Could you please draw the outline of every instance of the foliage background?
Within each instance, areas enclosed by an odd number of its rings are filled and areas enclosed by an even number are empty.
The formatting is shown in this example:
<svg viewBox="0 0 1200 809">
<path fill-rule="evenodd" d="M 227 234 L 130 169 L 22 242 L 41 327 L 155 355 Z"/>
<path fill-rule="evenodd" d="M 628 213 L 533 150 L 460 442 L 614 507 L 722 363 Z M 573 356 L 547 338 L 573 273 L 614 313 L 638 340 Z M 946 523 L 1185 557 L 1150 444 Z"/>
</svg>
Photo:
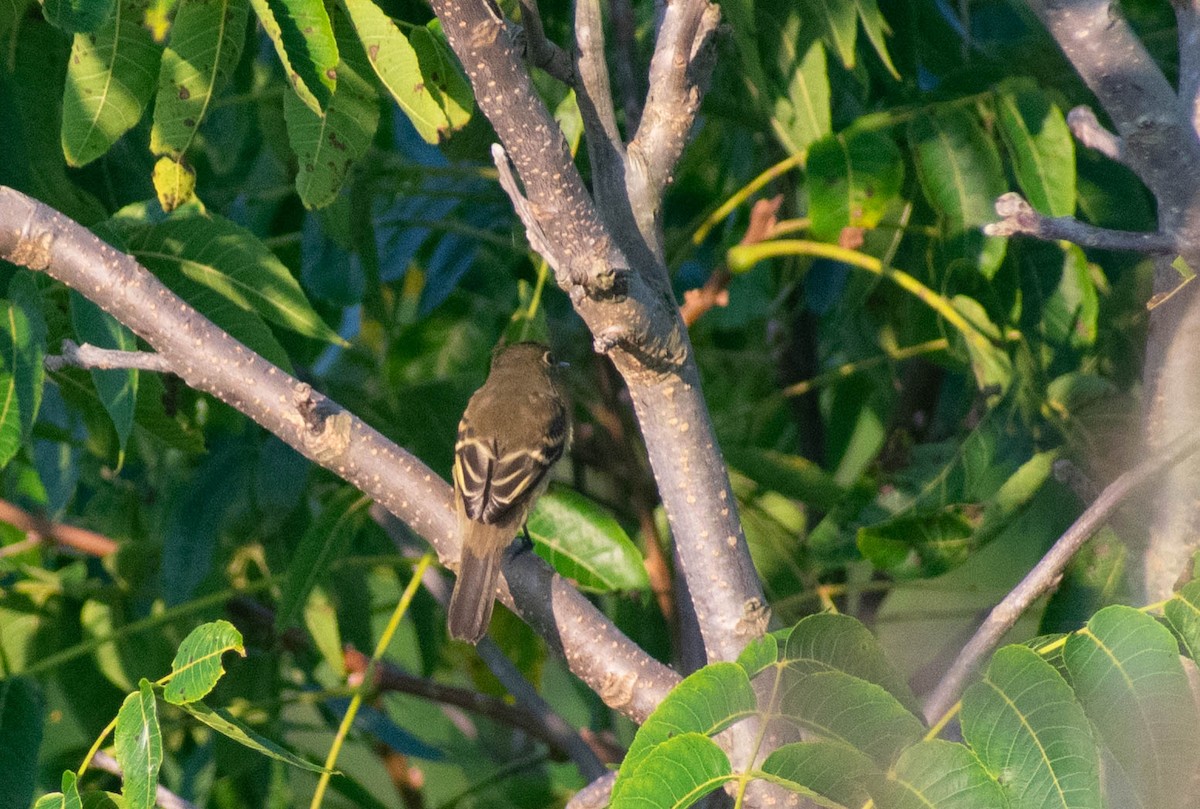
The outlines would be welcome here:
<svg viewBox="0 0 1200 809">
<path fill-rule="evenodd" d="M 1091 99 L 1023 3 L 982 1 L 953 11 L 945 3 L 727 2 L 716 75 L 662 213 L 677 297 L 728 269 L 728 304 L 707 310 L 690 330 L 755 563 L 781 627 L 831 604 L 866 621 L 917 694 L 936 683 L 982 610 L 1008 591 L 1095 492 L 1137 455 L 1137 406 L 1151 266 L 1129 255 L 981 235 L 999 193 L 1019 189 L 1040 212 L 1126 230 L 1154 230 L 1154 204 L 1129 171 L 1073 144 L 1064 112 Z M 329 7 L 339 54 L 337 90 L 324 86 L 317 55 L 290 86 L 273 42 L 244 3 L 191 0 L 97 4 L 13 0 L 0 7 L 0 130 L 6 134 L 0 181 L 39 198 L 136 256 L 185 299 L 259 353 L 298 373 L 448 478 L 456 422 L 502 334 L 547 337 L 571 363 L 578 445 L 534 531 L 539 550 L 575 579 L 597 566 L 596 599 L 630 637 L 667 663 L 681 655 L 668 587 L 669 537 L 618 378 L 590 350 L 591 337 L 528 249 L 486 153 L 493 135 L 422 3 L 382 3 L 399 28 L 389 29 L 360 0 Z M 40 369 L 65 339 L 131 349 L 137 340 L 75 292 L 6 266 L 3 386 L 19 404 L 0 424 L 3 499 L 53 522 L 82 526 L 117 542 L 114 553 L 83 555 L 0 525 L 0 665 L 6 680 L 5 727 L 27 727 L 6 794 L 22 801 L 59 786 L 141 678 L 160 678 L 189 628 L 225 616 L 242 628 L 248 657 L 232 663 L 212 699 L 288 749 L 322 760 L 339 717 L 343 642 L 370 651 L 419 554 L 410 540 L 402 553 L 346 487 L 220 402 L 153 373 Z M 472 715 L 390 692 L 343 752 L 329 805 L 544 805 L 563 802 L 584 781 L 523 734 Z M 164 708 L 164 784 L 203 807 L 288 805 L 311 796 L 315 776 L 254 755 Z M 492 635 L 570 723 L 626 745 L 634 728 L 573 679 L 527 628 L 501 610 Z M 1125 594 L 1126 548 L 1118 522 L 1072 568 L 1024 633 L 1070 631 Z M 409 673 L 500 695 L 502 691 L 468 648 L 447 643 L 440 607 L 420 593 L 386 656 Z M 170 52 L 217 47 L 211 103 L 182 127 Z M 412 42 L 428 92 L 371 70 L 368 39 L 397 31 Z M 1167 73 L 1176 69 L 1174 21 L 1166 4 L 1135 0 L 1123 7 Z M 636 3 L 632 49 L 611 58 L 632 68 L 618 95 L 640 97 L 653 29 L 652 4 Z M 572 93 L 540 73 L 539 86 L 575 146 L 582 126 Z M 753 198 L 781 195 L 771 239 L 741 247 Z M 198 47 L 180 36 L 182 13 L 213 13 L 225 26 Z M 541 8 L 551 40 L 569 41 L 570 9 L 551 2 Z M 303 3 L 270 6 L 298 17 Z"/>
</svg>

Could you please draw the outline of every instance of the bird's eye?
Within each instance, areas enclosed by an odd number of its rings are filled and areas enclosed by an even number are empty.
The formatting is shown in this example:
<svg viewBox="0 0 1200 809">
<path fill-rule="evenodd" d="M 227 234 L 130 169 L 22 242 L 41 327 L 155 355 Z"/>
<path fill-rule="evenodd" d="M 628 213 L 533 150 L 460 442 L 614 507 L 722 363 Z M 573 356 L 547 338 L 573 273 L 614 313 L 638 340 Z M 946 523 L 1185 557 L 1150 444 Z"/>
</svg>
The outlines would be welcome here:
<svg viewBox="0 0 1200 809">
<path fill-rule="evenodd" d="M 549 367 L 553 367 L 557 364 L 556 359 L 554 355 L 551 351 L 545 351 L 542 358 L 544 364 Z"/>
</svg>

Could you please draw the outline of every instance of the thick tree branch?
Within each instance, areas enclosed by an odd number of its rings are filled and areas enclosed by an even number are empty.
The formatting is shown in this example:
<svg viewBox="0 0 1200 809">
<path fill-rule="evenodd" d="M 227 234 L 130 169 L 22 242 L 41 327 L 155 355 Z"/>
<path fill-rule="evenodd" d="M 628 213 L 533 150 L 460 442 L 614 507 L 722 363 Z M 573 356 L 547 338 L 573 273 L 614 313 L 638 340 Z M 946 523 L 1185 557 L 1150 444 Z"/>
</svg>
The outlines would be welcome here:
<svg viewBox="0 0 1200 809">
<path fill-rule="evenodd" d="M 586 141 L 591 163 L 595 198 L 601 212 L 615 205 L 623 205 L 620 200 L 624 197 L 625 150 L 617 124 L 605 51 L 605 40 L 599 0 L 575 0 L 575 35 L 576 39 L 575 68 L 579 80 L 576 84 L 577 98 L 587 137 Z"/>
<path fill-rule="evenodd" d="M 631 239 L 616 241 L 585 191 L 562 136 L 533 89 L 528 75 L 503 32 L 503 24 L 481 3 L 433 0 L 433 7 L 471 81 L 480 109 L 488 116 L 512 160 L 524 191 L 519 194 L 512 182 L 506 188 L 527 224 L 532 217 L 542 238 L 561 258 L 556 276 L 594 336 L 597 349 L 609 353 L 627 383 L 691 591 L 708 659 L 733 659 L 749 640 L 765 631 L 768 613 L 741 528 L 725 465 L 716 444 L 689 341 L 670 290 L 665 268 L 645 241 L 638 250 Z M 687 41 L 682 74 L 699 75 L 688 67 L 711 66 L 711 56 L 705 48 L 720 13 L 704 1 L 681 0 L 680 6 L 699 8 L 691 38 L 678 33 L 684 26 L 673 22 L 671 42 Z M 677 149 L 669 157 L 655 151 L 653 164 L 664 169 L 663 180 L 681 151 L 684 126 Z M 660 195 L 647 209 L 634 202 L 636 211 L 659 209 Z M 632 272 L 626 272 L 626 257 L 632 262 Z M 649 156 L 652 139 L 643 143 Z"/>
<path fill-rule="evenodd" d="M 999 222 L 983 226 L 984 233 L 991 236 L 1025 235 L 1048 241 L 1067 240 L 1082 247 L 1128 251 L 1149 254 L 1179 254 L 1173 238 L 1162 233 L 1118 231 L 1097 227 L 1080 221 L 1072 217 L 1047 217 L 1037 212 L 1020 194 L 1009 192 L 999 197 L 995 204 L 996 214 L 1004 218 Z"/>
<path fill-rule="evenodd" d="M 212 394 L 265 427 L 301 453 L 334 472 L 376 500 L 434 546 L 443 562 L 452 565 L 459 556 L 450 488 L 419 461 L 344 409 L 262 359 L 197 313 L 127 255 L 121 254 L 78 224 L 17 191 L 0 186 L 0 258 L 50 275 L 85 295 L 138 334 L 169 363 L 172 370 L 192 387 Z M 533 554 L 515 554 L 505 561 L 506 588 L 502 598 L 524 619 L 567 659 L 570 669 L 616 709 L 641 722 L 679 678 L 632 643 L 582 595 Z"/>
<path fill-rule="evenodd" d="M 521 13 L 521 21 L 525 35 L 526 55 L 531 64 L 544 70 L 550 75 L 567 85 L 573 86 L 575 78 L 571 55 L 546 37 L 539 10 L 537 0 L 520 0 Z"/>
<path fill-rule="evenodd" d="M 636 132 L 640 122 L 642 111 L 641 96 L 643 92 L 637 79 L 636 65 L 638 64 L 635 34 L 635 22 L 631 0 L 610 0 L 609 7 L 612 21 L 616 54 L 614 61 L 616 83 L 625 113 L 627 131 Z"/>
<path fill-rule="evenodd" d="M 1040 561 L 1025 577 L 991 612 L 959 655 L 925 704 L 925 718 L 930 723 L 937 721 L 958 699 L 981 661 L 991 653 L 1024 612 L 1039 598 L 1057 585 L 1066 566 L 1087 540 L 1106 523 L 1114 512 L 1134 490 L 1194 455 L 1200 448 L 1200 437 L 1194 436 L 1188 440 L 1181 442 L 1170 452 L 1148 460 L 1121 475 L 1104 489 L 1090 507 L 1074 522 Z"/>
</svg>

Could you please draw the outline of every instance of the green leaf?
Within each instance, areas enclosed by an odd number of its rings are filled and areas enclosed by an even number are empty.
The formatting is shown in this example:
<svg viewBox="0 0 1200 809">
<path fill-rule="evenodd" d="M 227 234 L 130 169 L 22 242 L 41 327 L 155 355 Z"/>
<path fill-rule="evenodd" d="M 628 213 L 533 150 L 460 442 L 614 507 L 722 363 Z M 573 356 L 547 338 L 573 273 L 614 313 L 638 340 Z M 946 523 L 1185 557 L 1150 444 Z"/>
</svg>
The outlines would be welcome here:
<svg viewBox="0 0 1200 809">
<path fill-rule="evenodd" d="M 759 485 L 805 503 L 820 511 L 826 511 L 834 507 L 845 495 L 845 490 L 819 465 L 804 457 L 756 447 L 729 446 L 723 449 L 726 458 L 731 465 Z"/>
<path fill-rule="evenodd" d="M 122 793 L 128 809 L 153 809 L 156 804 L 158 773 L 163 761 L 162 738 L 157 716 L 156 698 L 151 683 L 143 678 L 139 683 L 139 690 L 129 695 L 124 701 L 118 713 L 115 734 L 115 757 L 121 766 L 123 777 Z"/>
<path fill-rule="evenodd" d="M 116 369 L 108 370 L 90 369 L 90 374 L 105 410 L 110 416 L 117 434 L 122 455 L 133 427 L 137 398 L 139 372 L 135 369 Z M 137 351 L 137 341 L 133 332 L 77 292 L 71 289 L 70 298 L 71 316 L 75 334 L 80 343 L 87 343 L 106 349 L 129 351 Z"/>
<path fill-rule="evenodd" d="M 802 794 L 833 802 L 836 806 L 861 807 L 871 799 L 870 787 L 881 778 L 881 772 L 871 759 L 859 751 L 846 745 L 832 742 L 819 741 L 786 744 L 773 751 L 761 765 L 761 770 L 771 776 L 770 780 L 797 791 L 796 786 L 803 787 Z"/>
<path fill-rule="evenodd" d="M 9 462 L 28 438 L 41 403 L 45 374 L 43 363 L 45 352 L 45 327 L 40 310 L 31 305 L 21 305 L 12 301 L 0 300 L 0 468 Z"/>
<path fill-rule="evenodd" d="M 621 788 L 621 780 L 633 774 L 654 751 L 670 739 L 685 734 L 701 734 L 709 737 L 739 720 L 756 714 L 757 701 L 745 671 L 738 664 L 723 662 L 708 665 L 689 676 L 673 688 L 638 731 L 621 765 L 613 793 L 614 801 Z"/>
<path fill-rule="evenodd" d="M 804 17 L 816 20 L 821 28 L 823 41 L 838 57 L 846 69 L 854 68 L 858 10 L 854 0 L 804 0 L 802 6 L 808 13 Z"/>
<path fill-rule="evenodd" d="M 195 200 L 195 187 L 196 179 L 194 171 L 181 160 L 163 156 L 156 162 L 152 174 L 152 181 L 159 204 L 165 213 L 169 213 Z"/>
<path fill-rule="evenodd" d="M 827 671 L 839 671 L 882 687 L 913 713 L 918 713 L 920 706 L 904 678 L 887 660 L 877 640 L 861 622 L 849 616 L 832 613 L 822 613 L 808 616 L 798 622 L 788 634 L 779 654 L 780 662 L 787 666 L 791 675 Z"/>
<path fill-rule="evenodd" d="M 114 5 L 113 0 L 43 0 L 43 14 L 46 20 L 61 30 L 69 34 L 89 33 L 96 32 L 109 17 Z"/>
<path fill-rule="evenodd" d="M 250 0 L 251 6 L 272 42 L 289 81 L 296 94 L 311 111 L 320 115 L 331 101 L 337 84 L 339 53 L 330 19 L 322 0 Z"/>
<path fill-rule="evenodd" d="M 39 686 L 35 681 L 22 677 L 7 677 L 0 681 L 0 760 L 5 764 L 0 769 L 0 806 L 29 807 L 33 797 L 37 777 L 38 754 L 43 736 L 44 701 Z"/>
<path fill-rule="evenodd" d="M 995 220 L 994 205 L 996 198 L 1007 190 L 999 156 L 994 145 L 971 113 L 955 107 L 940 107 L 930 114 L 918 115 L 909 125 L 908 136 L 925 196 L 942 217 L 945 237 L 952 256 L 965 258 L 977 266 L 984 277 L 990 279 L 999 267 L 1005 253 L 1005 242 L 1002 238 L 982 236 L 979 227 Z"/>
<path fill-rule="evenodd" d="M 732 778 L 730 763 L 725 753 L 708 737 L 698 733 L 688 732 L 667 740 L 656 748 L 653 755 L 640 762 L 635 771 L 623 779 L 619 776 L 620 791 L 614 786 L 610 809 L 629 809 L 645 807 L 661 807 L 665 809 L 680 809 L 691 805 Z"/>
<path fill-rule="evenodd" d="M 1174 593 L 1172 598 L 1164 605 L 1164 615 L 1169 625 L 1178 637 L 1188 655 L 1194 661 L 1200 662 L 1200 580 L 1192 580 L 1180 590 Z"/>
<path fill-rule="evenodd" d="M 61 792 L 47 794 L 38 799 L 34 805 L 34 809 L 83 809 L 83 805 L 77 785 L 77 777 L 75 773 L 68 770 L 63 772 L 61 780 Z"/>
<path fill-rule="evenodd" d="M 1064 660 L 1078 699 L 1130 785 L 1145 805 L 1165 809 L 1187 805 L 1191 801 L 1194 775 L 1200 768 L 1200 717 L 1179 656 L 1179 647 L 1169 630 L 1148 615 L 1128 607 L 1112 606 L 1099 611 L 1083 629 L 1068 638 L 1064 651 Z"/>
<path fill-rule="evenodd" d="M 289 628 L 297 622 L 313 588 L 328 572 L 332 562 L 339 558 L 352 538 L 361 531 L 370 500 L 355 489 L 347 487 L 340 490 L 325 506 L 318 517 L 312 522 L 299 542 L 288 566 L 288 574 L 276 612 L 275 625 L 280 631 Z"/>
<path fill-rule="evenodd" d="M 868 39 L 885 67 L 896 80 L 900 80 L 900 75 L 893 63 L 886 46 L 885 36 L 891 32 L 887 22 L 880 11 L 876 0 L 856 0 L 859 16 Z"/>
<path fill-rule="evenodd" d="M 429 143 L 437 143 L 442 133 L 448 131 L 452 125 L 439 101 L 428 86 L 416 51 L 404 35 L 384 12 L 371 0 L 341 0 L 341 4 L 349 17 L 375 74 L 410 120 L 421 137 Z"/>
<path fill-rule="evenodd" d="M 771 712 L 776 721 L 813 734 L 820 739 L 846 744 L 864 753 L 882 766 L 890 765 L 901 750 L 919 740 L 924 732 L 924 725 L 890 693 L 881 686 L 836 670 L 807 673 L 796 677 L 785 670 L 778 683 L 777 696 Z"/>
<path fill-rule="evenodd" d="M 955 334 L 955 343 L 965 346 L 979 390 L 988 392 L 990 399 L 1005 392 L 1012 382 L 1013 375 L 1012 358 L 994 342 L 999 336 L 998 331 L 979 302 L 964 295 L 955 295 L 951 304 L 978 331 L 993 339 L 963 340 L 959 334 Z"/>
<path fill-rule="evenodd" d="M 369 81 L 365 61 L 358 43 L 350 37 L 347 26 L 339 18 L 338 41 L 342 58 L 338 65 L 338 85 L 323 114 L 314 112 L 304 104 L 299 96 L 293 93 L 284 96 L 284 113 L 289 142 L 298 159 L 299 169 L 296 178 L 296 189 L 307 208 L 321 208 L 333 202 L 354 163 L 364 155 L 378 126 L 379 116 L 379 101 Z"/>
<path fill-rule="evenodd" d="M 165 686 L 164 699 L 176 705 L 198 701 L 210 692 L 225 672 L 220 658 L 227 651 L 236 651 L 240 656 L 245 656 L 241 633 L 228 621 L 218 620 L 198 626 L 192 630 L 180 645 L 172 665 L 172 677 Z"/>
<path fill-rule="evenodd" d="M 413 27 L 410 34 L 410 43 L 417 56 L 421 73 L 425 80 L 425 87 L 432 95 L 444 112 L 449 126 L 443 135 L 460 130 L 469 122 L 474 108 L 474 97 L 469 83 L 454 57 L 442 31 L 440 20 L 435 18 L 424 27 Z M 567 97 L 574 100 L 574 92 L 569 90 Z"/>
<path fill-rule="evenodd" d="M 346 678 L 345 661 L 341 632 L 336 607 L 321 587 L 314 587 L 305 603 L 303 612 L 304 626 L 321 656 L 339 682 Z"/>
<path fill-rule="evenodd" d="M 1062 113 L 1031 80 L 1018 80 L 1003 83 L 996 98 L 1000 134 L 1012 159 L 1016 179 L 1030 204 L 1041 213 L 1056 217 L 1069 216 L 1075 214 L 1075 160 L 1074 141 Z"/>
<path fill-rule="evenodd" d="M 771 121 L 772 127 L 781 143 L 794 155 L 804 151 L 816 140 L 829 134 L 831 129 L 830 90 L 825 51 L 820 41 L 814 41 L 808 47 L 797 67 L 791 74 L 783 97 L 775 102 Z"/>
<path fill-rule="evenodd" d="M 610 513 L 589 499 L 569 489 L 557 487 L 539 499 L 528 521 L 528 528 L 537 553 L 565 577 L 575 580 L 582 588 L 595 592 L 648 589 L 649 583 L 640 552 L 620 525 Z"/>
<path fill-rule="evenodd" d="M 904 181 L 904 166 L 901 154 L 891 138 L 879 132 L 864 131 L 846 133 L 825 137 L 809 146 L 807 167 L 812 237 L 821 240 L 836 242 L 844 227 L 874 228 L 899 194 Z"/>
<path fill-rule="evenodd" d="M 214 710 L 201 701 L 180 704 L 180 708 L 209 727 L 241 745 L 281 762 L 312 772 L 320 773 L 326 771 L 323 767 L 309 762 L 285 749 L 268 739 L 256 733 L 236 720 L 223 710 Z"/>
<path fill-rule="evenodd" d="M 215 96 L 226 83 L 241 55 L 249 13 L 248 0 L 180 0 L 170 29 L 171 33 L 162 57 L 150 142 L 152 153 L 179 159 L 190 148 Z"/>
<path fill-rule="evenodd" d="M 177 274 L 208 288 L 240 309 L 256 313 L 271 322 L 305 336 L 339 344 L 343 342 L 313 309 L 293 275 L 258 238 L 248 231 L 217 215 L 181 210 L 162 221 L 149 222 L 136 212 L 126 216 L 120 213 L 111 221 L 124 238 L 130 252 L 170 287 Z"/>
<path fill-rule="evenodd" d="M 790 630 L 781 631 L 767 634 L 753 640 L 742 650 L 736 662 L 744 669 L 748 677 L 752 679 L 767 668 L 774 665 L 778 660 L 780 640 L 777 636 L 785 638 Z"/>
<path fill-rule="evenodd" d="M 973 525 L 960 508 L 951 506 L 939 512 L 901 515 L 873 525 L 861 527 L 857 534 L 857 545 L 861 553 L 875 568 L 901 580 L 937 576 L 956 567 L 966 560 L 980 545 L 974 536 Z"/>
<path fill-rule="evenodd" d="M 963 697 L 961 724 L 964 738 L 974 749 L 990 773 L 1001 779 L 1015 806 L 1046 809 L 1082 809 L 1103 807 L 1099 774 L 1099 759 L 1085 713 L 1060 673 L 1036 652 L 1024 646 L 1010 645 L 996 652 L 981 682 L 971 686 Z"/>
<path fill-rule="evenodd" d="M 930 740 L 915 745 L 904 752 L 888 775 L 887 787 L 879 790 L 876 803 L 879 809 L 984 809 L 1007 809 L 1009 803 L 999 783 L 986 771 L 972 752 L 962 745 L 940 740 Z"/>
<path fill-rule="evenodd" d="M 126 132 L 138 123 L 154 89 L 154 82 L 159 70 L 160 52 L 142 22 L 145 9 L 145 0 L 118 0 L 111 18 L 95 34 L 77 34 L 74 39 L 62 104 L 62 147 L 68 163 L 74 166 L 85 165 L 106 152 Z"/>
</svg>

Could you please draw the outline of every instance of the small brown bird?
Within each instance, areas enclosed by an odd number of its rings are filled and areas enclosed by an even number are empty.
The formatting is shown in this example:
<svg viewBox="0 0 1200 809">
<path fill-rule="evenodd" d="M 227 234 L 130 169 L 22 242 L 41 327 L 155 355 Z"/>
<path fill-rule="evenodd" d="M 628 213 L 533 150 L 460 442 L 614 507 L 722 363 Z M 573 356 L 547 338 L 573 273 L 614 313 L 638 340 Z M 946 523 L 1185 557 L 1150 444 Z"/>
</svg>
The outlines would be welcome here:
<svg viewBox="0 0 1200 809">
<path fill-rule="evenodd" d="M 486 633 L 493 609 L 503 554 L 524 524 L 529 512 L 547 485 L 549 470 L 569 448 L 572 434 L 568 398 L 559 378 L 560 366 L 547 346 L 531 341 L 498 347 L 493 356 L 489 377 L 471 398 L 458 427 L 453 475 L 461 554 L 458 575 L 448 611 L 448 629 L 451 636 L 474 644 Z"/>
</svg>

